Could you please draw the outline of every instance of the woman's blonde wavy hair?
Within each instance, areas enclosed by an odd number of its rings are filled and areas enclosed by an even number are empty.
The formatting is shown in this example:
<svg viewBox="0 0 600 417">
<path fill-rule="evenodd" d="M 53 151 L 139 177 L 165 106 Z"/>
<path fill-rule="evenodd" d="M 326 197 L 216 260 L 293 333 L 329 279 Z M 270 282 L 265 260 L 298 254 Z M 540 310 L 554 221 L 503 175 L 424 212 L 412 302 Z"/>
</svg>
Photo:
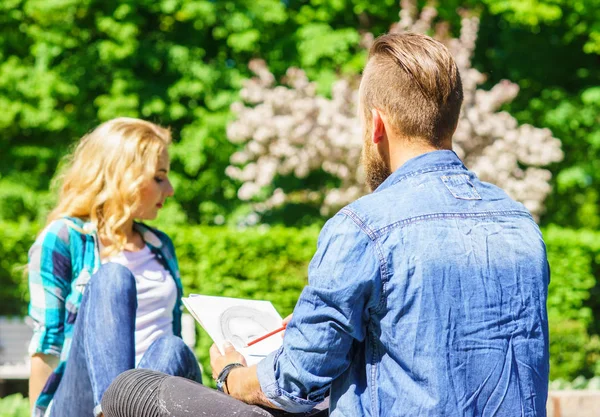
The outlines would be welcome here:
<svg viewBox="0 0 600 417">
<path fill-rule="evenodd" d="M 139 119 L 122 117 L 107 121 L 82 138 L 71 155 L 66 156 L 66 163 L 56 180 L 59 190 L 58 204 L 48 216 L 47 223 L 66 216 L 81 218 L 90 222 L 96 227 L 99 238 L 105 244 L 102 256 L 109 256 L 122 250 L 126 242 L 126 235 L 122 228 L 131 219 L 133 214 L 140 205 L 141 185 L 156 174 L 156 168 L 159 156 L 171 143 L 171 135 L 169 130 L 152 123 Z"/>
</svg>

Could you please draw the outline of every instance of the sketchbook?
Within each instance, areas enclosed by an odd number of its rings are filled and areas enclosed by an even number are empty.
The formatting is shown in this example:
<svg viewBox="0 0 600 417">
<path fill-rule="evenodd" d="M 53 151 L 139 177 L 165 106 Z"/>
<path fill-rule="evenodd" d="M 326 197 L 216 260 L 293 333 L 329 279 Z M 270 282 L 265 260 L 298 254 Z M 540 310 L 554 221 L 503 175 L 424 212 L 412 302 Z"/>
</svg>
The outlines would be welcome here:
<svg viewBox="0 0 600 417">
<path fill-rule="evenodd" d="M 188 297 L 181 299 L 191 314 L 200 324 L 209 335 L 222 353 L 222 344 L 228 340 L 245 358 L 249 366 L 256 364 L 270 353 L 278 349 L 282 344 L 281 334 L 276 334 L 247 348 L 247 343 L 282 326 L 282 318 L 270 301 L 263 301 L 192 294 Z"/>
</svg>

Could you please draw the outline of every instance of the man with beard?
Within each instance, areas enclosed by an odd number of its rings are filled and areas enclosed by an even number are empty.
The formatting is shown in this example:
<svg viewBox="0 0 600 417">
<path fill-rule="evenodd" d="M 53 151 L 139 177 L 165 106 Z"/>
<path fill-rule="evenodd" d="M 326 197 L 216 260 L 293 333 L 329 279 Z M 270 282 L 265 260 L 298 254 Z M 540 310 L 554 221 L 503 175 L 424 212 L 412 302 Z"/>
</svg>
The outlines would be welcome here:
<svg viewBox="0 0 600 417">
<path fill-rule="evenodd" d="M 548 334 L 546 302 L 549 271 L 541 232 L 524 206 L 510 199 L 501 189 L 478 180 L 451 149 L 462 101 L 462 88 L 458 68 L 445 46 L 423 34 L 385 34 L 372 45 L 360 88 L 360 111 L 365 133 L 363 161 L 368 183 L 373 192 L 344 208 L 324 226 L 308 274 L 309 282 L 301 294 L 285 334 L 283 346 L 253 368 L 229 345 L 222 356 L 214 345 L 210 352 L 213 372 L 224 392 L 243 402 L 299 413 L 312 409 L 330 393 L 330 416 L 545 416 L 548 378 Z M 196 384 L 179 404 L 189 412 L 205 412 L 209 404 L 193 400 L 200 398 L 201 387 Z M 162 402 L 176 390 L 162 381 L 156 390 Z M 134 371 L 124 377 L 131 381 L 144 376 Z M 229 415 L 227 406 L 218 415 Z M 163 376 L 164 381 L 175 381 L 174 377 Z"/>
</svg>

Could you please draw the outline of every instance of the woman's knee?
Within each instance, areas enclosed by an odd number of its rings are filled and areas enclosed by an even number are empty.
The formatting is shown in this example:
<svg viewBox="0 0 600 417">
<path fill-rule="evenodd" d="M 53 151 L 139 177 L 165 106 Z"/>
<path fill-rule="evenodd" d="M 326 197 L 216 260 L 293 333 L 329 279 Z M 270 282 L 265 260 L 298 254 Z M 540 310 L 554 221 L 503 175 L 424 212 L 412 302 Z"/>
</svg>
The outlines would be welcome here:
<svg viewBox="0 0 600 417">
<path fill-rule="evenodd" d="M 189 347 L 185 343 L 181 338 L 173 335 L 163 335 L 153 342 L 149 349 L 161 352 L 165 352 L 165 354 L 174 354 L 194 357 L 193 353 Z"/>
<path fill-rule="evenodd" d="M 135 278 L 128 268 L 120 264 L 112 262 L 103 264 L 91 278 L 91 286 L 96 291 L 106 291 L 110 294 L 117 294 L 121 297 L 128 295 L 135 297 L 137 296 L 136 283 Z"/>
<path fill-rule="evenodd" d="M 138 367 L 158 370 L 175 376 L 179 376 L 199 382 L 202 382 L 202 370 L 193 352 L 184 342 L 181 338 L 171 335 L 165 335 L 154 341 L 140 362 Z"/>
</svg>

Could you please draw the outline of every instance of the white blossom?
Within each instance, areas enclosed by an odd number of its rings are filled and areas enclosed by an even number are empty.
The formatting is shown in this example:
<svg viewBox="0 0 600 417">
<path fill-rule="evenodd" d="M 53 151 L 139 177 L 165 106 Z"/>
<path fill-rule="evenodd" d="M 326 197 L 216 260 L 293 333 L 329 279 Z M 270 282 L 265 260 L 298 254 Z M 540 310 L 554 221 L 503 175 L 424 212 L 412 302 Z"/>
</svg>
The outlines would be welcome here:
<svg viewBox="0 0 600 417">
<path fill-rule="evenodd" d="M 233 104 L 231 108 L 237 117 L 226 129 L 230 142 L 243 145 L 243 149 L 233 154 L 225 174 L 244 182 L 237 193 L 241 200 L 253 200 L 280 175 L 293 175 L 301 179 L 318 170 L 323 170 L 339 180 L 339 187 L 334 188 L 323 185 L 318 190 L 276 189 L 265 200 L 255 204 L 255 211 L 260 212 L 292 201 L 320 204 L 322 214 L 326 215 L 366 193 L 364 174 L 359 166 L 363 139 L 357 112 L 359 79 L 340 79 L 333 84 L 331 99 L 317 95 L 315 86 L 301 69 L 289 67 L 281 85 L 276 85 L 276 80 L 263 60 L 252 60 L 249 66 L 256 76 L 247 81 L 240 95 L 243 101 Z M 562 160 L 561 142 L 548 130 L 520 124 L 509 114 L 498 109 L 518 96 L 519 86 L 504 79 L 489 90 L 477 89 L 487 78 L 471 65 L 479 24 L 477 16 L 463 15 L 460 37 L 449 38 L 447 24 L 440 22 L 434 25 L 437 15 L 436 9 L 428 5 L 419 13 L 416 0 L 401 0 L 400 21 L 391 27 L 392 32 L 410 31 L 431 34 L 446 44 L 454 57 L 461 74 L 464 93 L 464 101 L 454 141 L 454 149 L 468 167 L 478 174 L 482 180 L 498 185 L 514 198 L 522 203 L 536 216 L 543 212 L 543 202 L 551 190 L 549 183 L 552 174 L 543 166 Z M 374 35 L 365 33 L 361 43 L 366 49 L 373 43 Z"/>
</svg>

